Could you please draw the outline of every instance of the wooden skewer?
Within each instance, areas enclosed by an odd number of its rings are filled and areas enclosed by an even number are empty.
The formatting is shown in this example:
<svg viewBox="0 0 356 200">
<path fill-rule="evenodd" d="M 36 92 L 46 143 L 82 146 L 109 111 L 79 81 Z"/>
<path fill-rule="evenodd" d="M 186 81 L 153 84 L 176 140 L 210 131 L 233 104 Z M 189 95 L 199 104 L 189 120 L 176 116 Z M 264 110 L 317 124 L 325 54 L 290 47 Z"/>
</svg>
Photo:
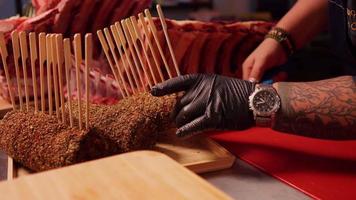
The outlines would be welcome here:
<svg viewBox="0 0 356 200">
<path fill-rule="evenodd" d="M 158 58 L 152 44 L 151 40 L 149 38 L 149 33 L 147 25 L 145 21 L 145 19 L 143 13 L 140 13 L 139 16 L 140 23 L 144 32 L 144 34 L 146 37 L 149 48 L 154 60 L 156 66 L 159 73 L 161 80 L 159 81 L 163 81 L 165 80 L 159 63 Z M 137 26 L 137 21 L 136 23 L 132 20 L 134 27 Z M 133 19 L 136 21 L 136 18 Z"/>
<path fill-rule="evenodd" d="M 12 40 L 13 52 L 15 67 L 17 83 L 19 100 L 20 104 L 20 110 L 23 111 L 23 99 L 21 85 L 20 77 L 19 66 L 20 51 L 19 46 L 19 38 L 18 33 L 17 31 L 13 31 L 11 37 L 12 35 Z"/>
<path fill-rule="evenodd" d="M 36 66 L 36 62 L 38 58 L 37 49 L 36 34 L 32 32 L 32 33 L 29 34 L 30 48 L 31 66 L 32 77 L 33 87 L 34 100 L 35 108 L 35 113 L 37 113 L 39 111 L 38 106 L 38 98 L 37 81 Z"/>
<path fill-rule="evenodd" d="M 45 101 L 45 89 L 44 70 L 44 66 L 47 58 L 46 55 L 47 50 L 46 49 L 46 37 L 45 33 L 40 33 L 39 36 L 39 55 L 40 59 L 39 63 L 40 67 L 40 83 L 41 107 L 41 112 L 44 113 L 46 104 Z"/>
<path fill-rule="evenodd" d="M 14 169 L 13 171 L 14 165 L 14 163 L 12 158 L 8 156 L 7 163 L 7 180 L 13 180 L 15 174 L 14 173 Z"/>
<path fill-rule="evenodd" d="M 62 34 L 57 34 L 56 37 L 57 64 L 58 75 L 59 83 L 60 104 L 61 106 L 61 119 L 64 124 L 65 122 L 65 101 L 63 85 L 63 71 L 64 57 L 63 42 L 63 38 Z"/>
<path fill-rule="evenodd" d="M 72 104 L 72 96 L 70 84 L 70 78 L 69 71 L 72 65 L 71 50 L 70 39 L 66 38 L 63 43 L 64 43 L 64 49 L 65 67 L 65 73 L 67 86 L 68 98 L 68 106 L 70 123 L 70 127 L 73 127 L 73 123 Z"/>
<path fill-rule="evenodd" d="M 29 92 L 28 87 L 27 70 L 27 66 L 28 52 L 28 48 L 26 35 L 27 34 L 23 31 L 19 33 L 20 45 L 21 52 L 22 64 L 23 73 L 25 90 L 26 107 L 26 111 L 29 111 Z"/>
<path fill-rule="evenodd" d="M 16 108 L 16 106 L 13 92 L 12 91 L 12 86 L 7 63 L 8 53 L 6 45 L 5 38 L 3 32 L 0 32 L 0 53 L 2 58 L 2 62 L 4 67 L 5 75 L 8 87 L 9 94 L 13 109 L 14 111 Z"/>
<path fill-rule="evenodd" d="M 123 24 L 121 25 L 118 21 L 115 25 L 117 32 L 119 40 L 120 40 L 121 46 L 123 48 L 126 59 L 130 69 L 131 70 L 133 74 L 135 72 L 133 64 L 137 70 L 137 73 L 140 74 L 139 65 L 137 61 L 136 56 L 132 47 L 132 43 L 130 42 L 129 41 L 128 35 L 125 37 L 126 34 L 128 34 L 126 29 L 125 28 Z M 145 92 L 146 88 L 145 84 L 142 78 L 142 88 Z M 121 50 L 120 54 L 122 58 L 123 56 L 123 52 Z M 130 56 L 133 59 L 134 63 L 132 63 Z M 127 45 L 128 47 L 130 49 L 127 49 Z"/>
<path fill-rule="evenodd" d="M 130 28 L 126 21 L 125 20 L 126 25 L 126 29 L 127 28 L 130 35 L 126 36 L 126 40 L 128 41 L 130 49 L 130 51 L 133 51 L 132 46 L 132 44 L 136 45 L 137 48 L 137 46 L 136 42 L 137 40 L 137 36 L 132 33 Z M 140 67 L 138 63 L 137 64 L 136 56 L 134 52 L 130 52 L 132 53 L 135 64 L 136 72 L 138 73 L 142 86 L 143 90 L 145 91 L 146 89 L 144 79 L 142 76 L 142 74 L 140 72 Z M 138 58 L 142 60 L 140 52 L 138 49 L 136 49 L 136 53 Z M 141 61 L 140 63 L 143 68 L 143 64 Z"/>
<path fill-rule="evenodd" d="M 146 9 L 145 12 L 146 17 L 147 17 L 150 29 L 155 41 L 157 48 L 158 49 L 165 66 L 167 72 L 169 76 L 169 78 L 171 78 L 173 77 L 169 66 L 166 58 L 163 51 L 161 46 L 159 40 L 157 33 L 157 30 L 154 23 L 152 19 L 152 17 L 148 9 Z"/>
<path fill-rule="evenodd" d="M 131 51 L 131 55 L 134 61 L 136 68 L 137 69 L 138 69 L 138 65 L 136 57 L 133 51 L 133 49 L 130 37 L 126 26 L 124 20 L 121 21 L 122 28 L 124 32 L 124 34 L 130 50 Z M 129 65 L 130 67 L 131 72 L 134 78 L 135 82 L 137 86 L 137 88 L 139 88 L 139 84 L 137 74 L 136 76 L 135 68 L 131 65 Z M 136 72 L 139 73 L 139 72 L 140 71 Z"/>
<path fill-rule="evenodd" d="M 92 34 L 86 34 L 85 39 L 85 76 L 86 94 L 86 128 L 88 131 L 89 127 L 89 69 L 92 62 L 92 53 L 93 49 L 92 44 Z"/>
<path fill-rule="evenodd" d="M 115 52 L 115 46 L 113 40 L 109 31 L 106 27 L 104 30 L 104 31 L 106 38 L 107 42 L 108 40 L 109 47 L 113 56 L 115 63 L 117 67 L 117 70 L 122 81 L 124 82 L 124 77 L 121 70 L 119 66 L 120 66 L 119 60 L 116 53 Z M 124 69 L 126 72 L 129 82 L 131 89 L 134 92 L 132 93 L 136 93 L 136 89 L 134 85 L 131 77 L 127 67 L 123 60 Z M 128 95 L 130 95 L 129 92 Z"/>
<path fill-rule="evenodd" d="M 78 113 L 79 129 L 82 130 L 82 113 L 81 96 L 82 92 L 81 91 L 81 87 L 80 68 L 82 60 L 81 42 L 81 38 L 80 34 L 75 34 L 73 44 L 74 42 L 74 47 L 76 71 L 77 90 L 78 102 Z"/>
<path fill-rule="evenodd" d="M 130 69 L 132 69 L 132 64 L 129 59 L 128 61 L 129 63 L 129 68 L 126 64 L 123 58 L 122 57 L 122 61 L 126 75 L 128 79 L 133 93 L 136 94 L 137 92 L 135 87 L 131 76 L 132 74 L 132 72 L 130 72 Z M 115 53 L 114 52 L 115 47 L 112 39 L 110 34 L 107 29 L 104 29 L 105 35 L 107 38 L 108 43 L 114 57 L 115 62 L 118 63 L 118 59 Z M 118 47 L 118 51 L 120 52 L 121 51 L 120 47 Z M 124 46 L 121 47 L 125 48 Z"/>
<path fill-rule="evenodd" d="M 116 80 L 118 84 L 120 92 L 124 98 L 127 96 L 129 96 L 129 92 L 128 91 L 125 82 L 124 84 L 124 79 L 122 76 L 121 79 L 122 85 L 125 91 L 125 93 L 123 90 L 121 86 L 120 80 L 118 79 L 116 71 L 114 67 L 113 61 L 112 60 L 109 54 L 109 47 L 103 34 L 101 30 L 100 30 L 96 32 L 98 33 L 97 34 L 102 47 L 110 66 Z"/>
<path fill-rule="evenodd" d="M 130 56 L 130 52 L 127 48 L 127 42 L 125 37 L 121 26 L 119 22 L 116 22 L 115 24 L 116 30 L 114 35 L 114 37 L 116 33 L 116 38 L 118 35 L 118 39 L 116 40 L 119 40 L 121 44 L 121 46 L 118 46 L 119 51 L 120 55 L 124 61 L 123 56 L 123 52 L 121 51 L 121 47 L 123 48 L 128 65 L 128 66 L 123 65 L 127 68 L 126 69 L 127 74 L 131 74 L 129 72 L 129 68 L 132 69 L 133 69 L 133 63 L 131 61 Z M 134 63 L 136 58 L 132 55 L 134 61 Z M 137 64 L 137 59 L 135 64 L 136 66 Z"/>
<path fill-rule="evenodd" d="M 156 78 L 153 70 L 151 61 L 147 53 L 148 50 L 145 47 L 145 45 L 139 28 L 138 27 L 137 21 L 135 17 L 133 15 L 131 18 L 131 21 L 127 19 L 126 21 L 128 29 L 129 29 L 130 33 L 130 34 L 134 35 L 138 39 L 141 44 L 143 51 L 144 55 L 146 58 L 151 75 L 154 81 L 155 86 L 158 82 Z M 137 42 L 134 42 L 135 48 L 138 52 L 139 54 L 139 49 L 136 43 Z M 142 59 L 143 60 L 144 59 L 140 58 L 140 63 Z"/>
<path fill-rule="evenodd" d="M 127 64 L 132 67 L 132 63 L 130 59 L 129 60 L 129 55 L 125 54 L 125 58 L 123 55 L 122 49 L 120 48 L 126 48 L 122 45 L 118 31 L 115 25 L 112 25 L 110 26 L 112 34 L 114 38 L 116 45 L 117 48 L 123 64 L 124 66 L 124 71 L 125 69 L 126 73 L 129 73 Z M 144 87 L 144 83 L 142 83 L 143 88 Z M 125 61 L 126 58 L 127 63 Z"/>
<path fill-rule="evenodd" d="M 150 70 L 151 74 L 151 76 L 150 76 L 146 70 L 146 68 L 144 65 L 143 58 L 142 58 L 140 50 L 137 44 L 138 37 L 135 33 L 132 26 L 130 19 L 125 19 L 127 20 L 123 20 L 125 25 L 123 25 L 125 34 L 130 47 L 131 47 L 130 50 L 131 50 L 133 55 L 136 53 L 133 51 L 136 51 L 137 56 L 143 69 L 147 79 L 149 79 L 149 77 L 153 77 L 152 78 L 154 82 L 153 84 L 157 84 L 155 83 L 157 82 L 153 72 L 151 70 L 152 69 L 151 64 L 152 63 L 148 62 L 148 67 Z M 146 53 L 144 48 L 143 47 L 143 52 Z M 134 46 L 134 50 L 133 48 Z"/>
<path fill-rule="evenodd" d="M 167 31 L 167 26 L 163 12 L 160 5 L 157 5 L 156 8 L 161 22 L 162 26 L 166 41 L 167 41 L 168 46 L 174 65 L 174 66 L 178 76 L 182 75 L 181 74 L 178 65 L 175 55 L 174 51 L 173 50 L 171 42 L 169 38 L 168 29 Z"/>
<path fill-rule="evenodd" d="M 52 56 L 51 52 L 52 48 L 51 35 L 46 35 L 46 47 L 47 55 L 46 53 L 47 61 L 47 78 L 48 92 L 47 90 L 48 95 L 49 115 L 51 116 L 53 113 L 53 108 L 52 91 L 52 74 L 51 70 L 52 60 Z"/>
<path fill-rule="evenodd" d="M 58 120 L 59 123 L 60 121 L 60 111 L 59 113 L 60 102 L 58 82 L 58 66 L 57 51 L 56 38 L 56 34 L 53 34 L 51 38 L 52 46 L 52 51 L 51 49 L 52 57 L 52 64 L 53 82 L 53 86 L 54 90 L 55 100 L 56 116 Z"/>
<path fill-rule="evenodd" d="M 16 110 L 16 107 L 14 97 L 12 91 L 10 76 L 8 71 L 8 67 L 7 62 L 8 53 L 5 40 L 4 35 L 1 31 L 0 33 L 0 51 L 4 68 L 5 72 L 6 79 L 8 86 L 9 93 L 11 101 L 13 108 L 13 110 Z M 14 175 L 13 172 L 13 160 L 12 158 L 8 156 L 7 159 L 7 178 L 8 180 L 12 180 Z"/>
<path fill-rule="evenodd" d="M 7 60 L 8 54 L 7 50 L 4 36 L 2 32 L 0 34 L 0 52 L 2 57 L 3 67 L 4 65 L 5 74 L 8 86 L 9 93 L 13 108 L 13 110 L 16 110 L 16 107 L 14 97 L 12 91 L 10 76 L 8 70 Z M 7 178 L 8 180 L 12 180 L 14 175 L 13 172 L 13 160 L 12 158 L 8 156 L 7 159 Z"/>
<path fill-rule="evenodd" d="M 51 52 L 52 54 L 52 60 L 53 82 L 55 98 L 55 102 L 56 116 L 58 120 L 59 123 L 60 121 L 59 102 L 59 97 L 58 80 L 58 75 L 57 58 L 57 53 L 56 40 L 56 36 L 54 33 L 51 38 L 52 46 Z"/>
</svg>

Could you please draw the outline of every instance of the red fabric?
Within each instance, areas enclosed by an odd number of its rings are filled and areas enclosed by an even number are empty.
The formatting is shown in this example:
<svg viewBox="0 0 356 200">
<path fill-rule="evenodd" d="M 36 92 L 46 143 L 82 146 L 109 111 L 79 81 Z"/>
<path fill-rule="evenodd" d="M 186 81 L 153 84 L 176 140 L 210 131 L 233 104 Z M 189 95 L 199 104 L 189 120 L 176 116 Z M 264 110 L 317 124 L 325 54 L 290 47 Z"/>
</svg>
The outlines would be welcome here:
<svg viewBox="0 0 356 200">
<path fill-rule="evenodd" d="M 212 133 L 211 137 L 220 143 L 241 159 L 244 160 L 271 175 L 296 188 L 315 198 L 326 199 L 356 199 L 356 141 L 336 141 L 315 139 L 303 137 L 277 132 L 270 129 L 257 128 L 253 128 L 245 131 L 223 132 Z"/>
</svg>

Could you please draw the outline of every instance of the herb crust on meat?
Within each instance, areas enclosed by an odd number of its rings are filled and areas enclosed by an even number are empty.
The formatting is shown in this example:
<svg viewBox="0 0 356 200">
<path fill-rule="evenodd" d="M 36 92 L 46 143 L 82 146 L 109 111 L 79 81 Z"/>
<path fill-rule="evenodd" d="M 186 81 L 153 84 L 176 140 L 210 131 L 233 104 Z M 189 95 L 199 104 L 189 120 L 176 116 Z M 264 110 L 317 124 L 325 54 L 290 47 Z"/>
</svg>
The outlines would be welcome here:
<svg viewBox="0 0 356 200">
<path fill-rule="evenodd" d="M 142 149 L 148 149 L 153 147 L 156 143 L 159 133 L 170 128 L 172 124 L 169 116 L 176 102 L 176 95 L 161 97 L 154 97 L 147 93 L 143 93 L 121 100 L 118 104 L 110 106 L 102 105 L 90 105 L 89 129 L 80 131 L 76 128 L 71 128 L 62 123 L 58 123 L 57 117 L 41 113 L 36 114 L 29 112 L 11 111 L 0 122 L 0 150 L 4 151 L 15 160 L 31 170 L 38 171 L 42 171 L 65 166 L 81 162 L 121 153 Z M 78 115 L 78 106 L 74 103 L 72 106 L 74 117 Z M 68 106 L 66 103 L 66 111 L 68 111 Z"/>
</svg>

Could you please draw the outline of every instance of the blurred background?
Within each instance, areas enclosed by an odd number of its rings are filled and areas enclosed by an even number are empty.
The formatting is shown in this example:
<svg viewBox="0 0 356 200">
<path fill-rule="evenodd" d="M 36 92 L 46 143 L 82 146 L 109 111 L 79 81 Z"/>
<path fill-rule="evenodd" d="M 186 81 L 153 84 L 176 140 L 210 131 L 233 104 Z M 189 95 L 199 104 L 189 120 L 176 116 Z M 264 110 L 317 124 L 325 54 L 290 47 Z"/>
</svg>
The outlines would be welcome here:
<svg viewBox="0 0 356 200">
<path fill-rule="evenodd" d="M 223 19 L 232 20 L 238 19 L 245 20 L 253 19 L 276 20 L 280 18 L 293 4 L 296 0 L 155 0 L 154 3 L 159 3 L 164 6 L 167 13 L 167 17 L 177 19 L 194 19 L 206 21 Z M 30 0 L 0 0 L 0 18 L 7 18 L 14 15 L 26 13 Z"/>
<path fill-rule="evenodd" d="M 182 20 L 187 19 L 206 21 L 245 21 L 254 20 L 277 21 L 292 7 L 296 0 L 153 0 L 153 5 L 158 3 L 162 5 L 167 18 Z M 333 76 L 340 75 L 340 67 L 342 61 L 336 59 L 331 47 L 328 32 L 326 31 L 317 37 L 309 44 L 292 56 L 289 62 L 283 68 L 290 72 L 289 80 L 296 81 L 307 80 L 324 79 Z M 31 0 L 0 0 L 0 19 L 18 15 L 30 15 L 35 13 L 31 11 Z M 152 9 L 154 15 L 155 9 Z"/>
</svg>

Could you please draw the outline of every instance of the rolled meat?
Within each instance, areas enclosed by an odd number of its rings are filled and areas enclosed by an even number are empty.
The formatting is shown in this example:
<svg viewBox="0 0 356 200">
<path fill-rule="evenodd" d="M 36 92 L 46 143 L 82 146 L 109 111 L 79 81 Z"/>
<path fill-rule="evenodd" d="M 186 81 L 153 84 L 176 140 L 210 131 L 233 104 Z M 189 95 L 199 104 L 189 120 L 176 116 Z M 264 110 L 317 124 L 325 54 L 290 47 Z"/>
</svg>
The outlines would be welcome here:
<svg viewBox="0 0 356 200">
<path fill-rule="evenodd" d="M 84 147 L 86 144 L 81 143 L 88 137 L 88 131 L 80 131 L 76 129 L 66 127 L 64 124 L 59 124 L 57 119 L 55 117 L 40 113 L 36 114 L 17 111 L 13 111 L 8 113 L 0 123 L 0 149 L 6 153 L 15 160 L 32 170 L 37 171 L 41 171 L 73 164 L 85 159 L 82 157 L 86 154 L 85 149 L 90 147 Z"/>
<path fill-rule="evenodd" d="M 62 123 L 58 123 L 57 117 L 39 113 L 13 111 L 8 113 L 0 123 L 0 150 L 4 151 L 16 161 L 28 168 L 34 171 L 42 171 L 65 166 L 81 162 L 130 151 L 152 148 L 156 143 L 159 133 L 171 127 L 171 121 L 169 116 L 176 102 L 176 96 L 154 97 L 147 93 L 143 93 L 121 100 L 118 104 L 110 106 L 104 105 L 91 105 L 89 122 L 90 126 L 89 130 L 81 131 L 75 128 L 71 128 Z M 72 105 L 74 116 L 78 116 L 78 105 Z"/>
</svg>

